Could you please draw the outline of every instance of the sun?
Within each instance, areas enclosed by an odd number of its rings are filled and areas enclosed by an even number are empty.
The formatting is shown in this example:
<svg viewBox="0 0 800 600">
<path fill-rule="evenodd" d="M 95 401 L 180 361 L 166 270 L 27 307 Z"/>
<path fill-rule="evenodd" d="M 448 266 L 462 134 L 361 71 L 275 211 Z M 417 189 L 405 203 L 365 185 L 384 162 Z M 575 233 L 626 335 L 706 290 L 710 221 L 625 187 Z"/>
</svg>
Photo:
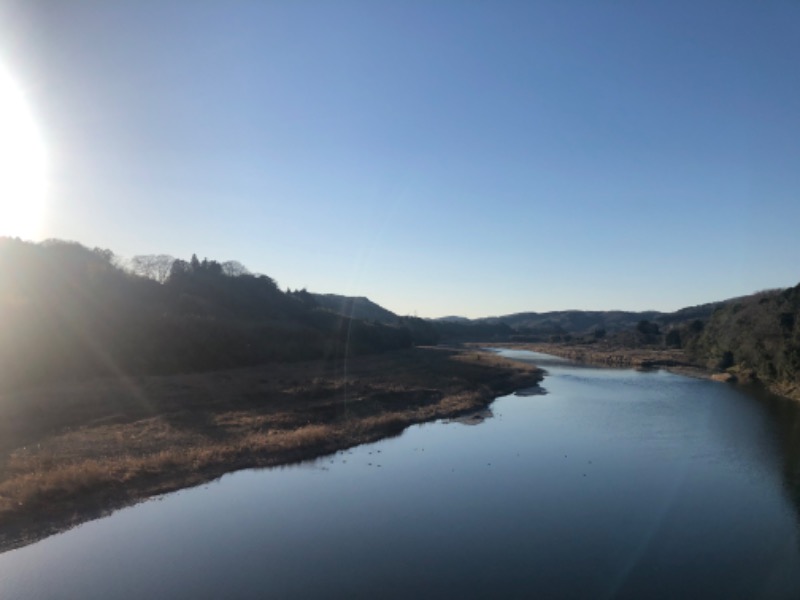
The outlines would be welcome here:
<svg viewBox="0 0 800 600">
<path fill-rule="evenodd" d="M 36 123 L 22 91 L 7 71 L 0 64 L 0 236 L 11 236 L 32 239 L 39 236 L 46 189 L 46 157 L 45 148 Z"/>
</svg>

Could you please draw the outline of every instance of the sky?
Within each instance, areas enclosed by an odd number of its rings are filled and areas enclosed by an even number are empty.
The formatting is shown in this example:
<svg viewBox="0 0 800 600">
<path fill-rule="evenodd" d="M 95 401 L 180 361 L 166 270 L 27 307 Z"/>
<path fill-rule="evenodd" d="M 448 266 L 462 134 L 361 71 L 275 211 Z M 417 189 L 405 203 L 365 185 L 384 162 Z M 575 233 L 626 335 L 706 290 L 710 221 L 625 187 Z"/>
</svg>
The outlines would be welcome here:
<svg viewBox="0 0 800 600">
<path fill-rule="evenodd" d="M 28 153 L 0 152 L 0 178 L 31 172 L 30 186 L 44 189 L 38 211 L 29 197 L 0 186 L 0 204 L 35 221 L 35 227 L 2 233 L 33 239 L 60 238 L 109 249 L 124 257 L 158 253 L 243 262 L 250 270 L 272 276 L 282 288 L 365 296 L 399 314 L 483 316 L 566 309 L 668 310 L 800 283 L 800 1 L 483 1 L 0 0 L 0 65 L 27 108 L 43 151 L 40 171 L 20 167 Z M 0 130 L 11 109 L 0 84 Z"/>
</svg>

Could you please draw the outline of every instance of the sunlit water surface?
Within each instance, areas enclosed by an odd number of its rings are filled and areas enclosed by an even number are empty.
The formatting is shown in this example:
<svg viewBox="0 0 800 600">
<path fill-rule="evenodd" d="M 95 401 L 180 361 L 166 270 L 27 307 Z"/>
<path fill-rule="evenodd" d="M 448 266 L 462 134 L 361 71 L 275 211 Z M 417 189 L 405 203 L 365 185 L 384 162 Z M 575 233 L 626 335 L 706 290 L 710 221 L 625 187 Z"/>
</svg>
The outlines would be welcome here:
<svg viewBox="0 0 800 600">
<path fill-rule="evenodd" d="M 775 398 L 748 394 L 731 386 L 664 373 L 586 368 L 530 352 L 504 351 L 509 356 L 532 360 L 548 369 L 546 395 L 502 397 L 493 404 L 494 417 L 474 426 L 440 422 L 410 428 L 402 436 L 291 467 L 234 473 L 210 484 L 150 501 L 27 547 L 0 555 L 0 597 L 27 599 L 66 598 L 374 598 L 378 597 L 705 598 L 800 598 L 798 405 Z"/>
</svg>

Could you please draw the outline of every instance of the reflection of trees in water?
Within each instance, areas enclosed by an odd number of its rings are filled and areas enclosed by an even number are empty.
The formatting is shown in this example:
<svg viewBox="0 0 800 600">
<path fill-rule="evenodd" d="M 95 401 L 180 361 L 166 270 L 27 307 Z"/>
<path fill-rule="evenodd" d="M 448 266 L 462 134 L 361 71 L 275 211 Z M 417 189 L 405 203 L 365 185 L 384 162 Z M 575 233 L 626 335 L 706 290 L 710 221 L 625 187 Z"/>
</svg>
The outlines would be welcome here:
<svg viewBox="0 0 800 600">
<path fill-rule="evenodd" d="M 796 511 L 798 529 L 800 534 L 800 402 L 780 397 L 764 392 L 756 392 L 773 419 L 783 459 L 782 471 L 784 488 Z"/>
</svg>

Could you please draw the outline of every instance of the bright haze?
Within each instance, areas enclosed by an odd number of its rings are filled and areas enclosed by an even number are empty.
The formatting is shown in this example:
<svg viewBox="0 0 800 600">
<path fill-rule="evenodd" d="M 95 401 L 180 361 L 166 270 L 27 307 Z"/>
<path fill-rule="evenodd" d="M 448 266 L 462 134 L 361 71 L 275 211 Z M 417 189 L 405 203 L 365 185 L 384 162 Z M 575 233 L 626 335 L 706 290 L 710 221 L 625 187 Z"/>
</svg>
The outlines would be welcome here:
<svg viewBox="0 0 800 600">
<path fill-rule="evenodd" d="M 486 316 L 527 310 L 586 309 L 668 310 L 799 282 L 800 267 L 800 2 L 645 2 L 213 1 L 0 0 L 0 62 L 26 105 L 46 151 L 46 197 L 34 229 L 2 232 L 35 239 L 62 238 L 111 249 L 122 256 L 157 253 L 241 262 L 276 279 L 279 286 L 366 296 L 400 314 Z M 34 214 L 8 197 L 0 200 L 20 223 Z"/>
</svg>

